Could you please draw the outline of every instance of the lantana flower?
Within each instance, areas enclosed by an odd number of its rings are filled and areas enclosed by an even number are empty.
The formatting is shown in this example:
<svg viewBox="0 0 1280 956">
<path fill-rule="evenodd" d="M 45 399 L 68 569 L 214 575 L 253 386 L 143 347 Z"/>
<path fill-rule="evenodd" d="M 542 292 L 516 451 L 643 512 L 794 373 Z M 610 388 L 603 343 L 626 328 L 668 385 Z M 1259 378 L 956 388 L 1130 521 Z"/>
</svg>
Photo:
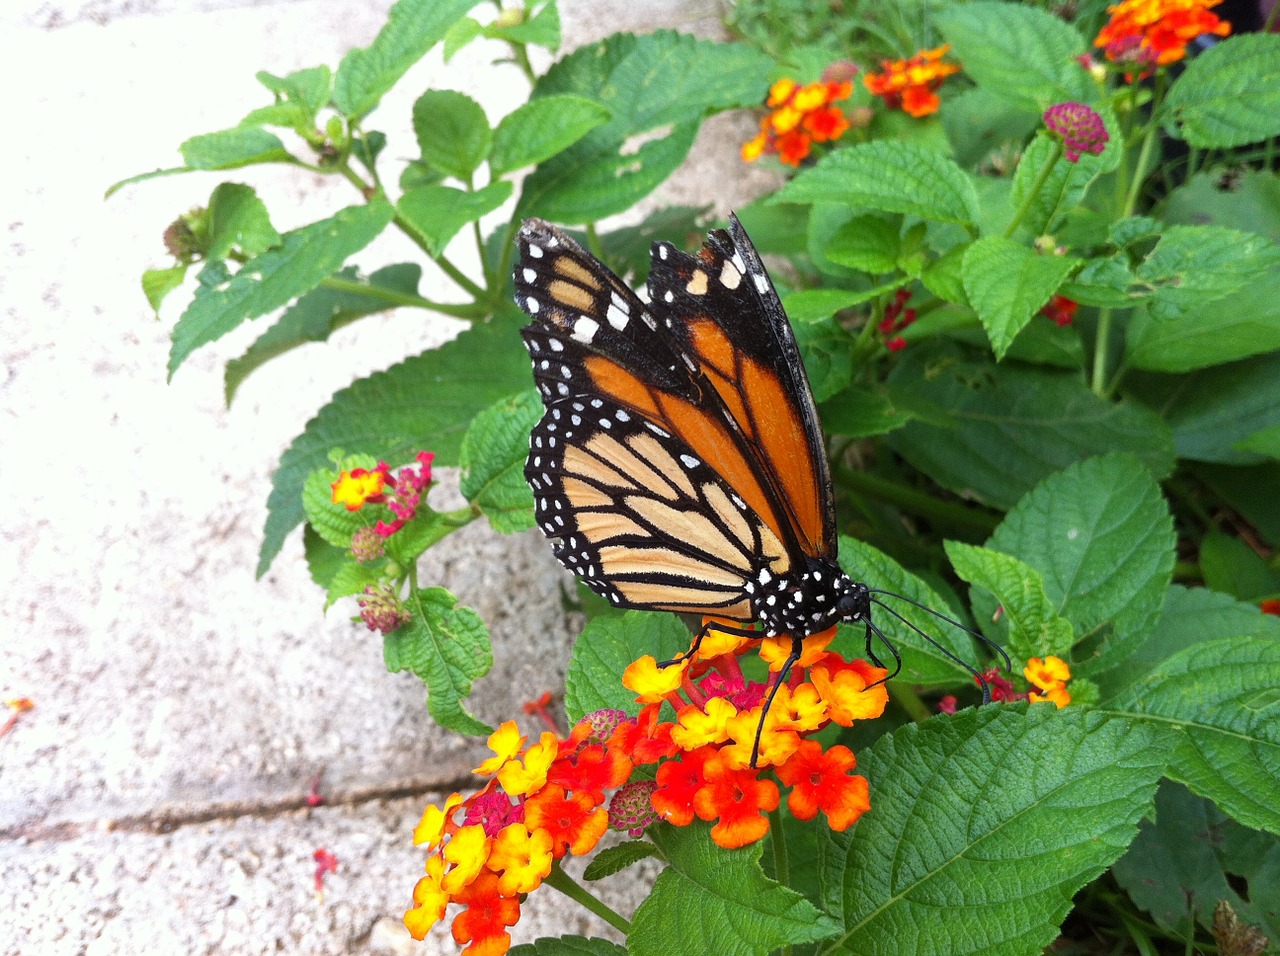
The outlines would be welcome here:
<svg viewBox="0 0 1280 956">
<path fill-rule="evenodd" d="M 936 113 L 941 103 L 936 91 L 945 79 L 961 69 L 959 65 L 943 62 L 942 58 L 950 49 L 949 44 L 928 50 L 922 51 L 907 59 L 881 61 L 881 71 L 864 75 L 863 82 L 869 92 L 882 98 L 887 106 L 893 109 L 901 109 L 913 117 L 922 117 Z"/>
<path fill-rule="evenodd" d="M 1044 112 L 1043 119 L 1047 128 L 1062 140 L 1065 157 L 1068 162 L 1076 163 L 1084 152 L 1097 155 L 1102 153 L 1110 137 L 1100 115 L 1087 105 L 1076 102 L 1063 102 L 1050 107 Z"/>
<path fill-rule="evenodd" d="M 1142 75 L 1153 67 L 1164 66 L 1182 59 L 1188 43 L 1204 33 L 1224 37 L 1232 31 L 1230 24 L 1209 11 L 1223 0 L 1125 0 L 1108 8 L 1110 19 L 1103 27 L 1094 42 L 1095 46 L 1103 49 L 1108 60 L 1126 67 L 1136 67 L 1129 72 Z"/>
<path fill-rule="evenodd" d="M 907 343 L 900 333 L 917 320 L 917 309 L 905 306 L 912 296 L 912 291 L 901 287 L 895 292 L 893 300 L 885 307 L 884 317 L 878 325 L 877 330 L 883 337 L 887 351 L 894 352 L 904 349 Z"/>
<path fill-rule="evenodd" d="M 1079 305 L 1078 303 L 1062 295 L 1054 294 L 1046 304 L 1039 310 L 1039 314 L 1053 320 L 1060 328 L 1071 324 Z"/>
<path fill-rule="evenodd" d="M 783 164 L 796 167 L 810 155 L 813 143 L 822 143 L 839 139 L 850 127 L 849 119 L 835 103 L 849 98 L 853 92 L 851 78 L 856 68 L 849 63 L 846 68 L 819 82 L 801 85 L 789 77 L 778 80 L 770 89 L 766 104 L 772 111 L 762 119 L 758 134 L 741 147 L 742 160 L 752 162 L 767 154 L 776 154 Z"/>
</svg>

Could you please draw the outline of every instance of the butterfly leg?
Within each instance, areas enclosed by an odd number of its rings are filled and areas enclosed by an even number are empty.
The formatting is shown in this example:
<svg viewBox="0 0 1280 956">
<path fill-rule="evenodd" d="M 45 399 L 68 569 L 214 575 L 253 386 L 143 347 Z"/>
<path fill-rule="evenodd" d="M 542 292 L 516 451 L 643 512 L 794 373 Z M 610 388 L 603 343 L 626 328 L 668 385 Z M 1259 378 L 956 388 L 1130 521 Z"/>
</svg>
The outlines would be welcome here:
<svg viewBox="0 0 1280 956">
<path fill-rule="evenodd" d="M 696 654 L 705 638 L 714 631 L 741 637 L 758 638 L 762 636 L 759 632 L 736 627 L 715 621 L 706 621 L 695 636 L 688 650 L 668 660 L 657 663 L 659 669 L 678 664 L 682 665 L 689 660 Z"/>
<path fill-rule="evenodd" d="M 773 682 L 764 704 L 757 728 L 750 761 L 750 768 L 756 769 L 762 735 L 766 718 L 781 684 L 785 682 L 793 665 L 798 661 L 803 651 L 803 639 L 793 636 L 791 650 Z"/>
</svg>

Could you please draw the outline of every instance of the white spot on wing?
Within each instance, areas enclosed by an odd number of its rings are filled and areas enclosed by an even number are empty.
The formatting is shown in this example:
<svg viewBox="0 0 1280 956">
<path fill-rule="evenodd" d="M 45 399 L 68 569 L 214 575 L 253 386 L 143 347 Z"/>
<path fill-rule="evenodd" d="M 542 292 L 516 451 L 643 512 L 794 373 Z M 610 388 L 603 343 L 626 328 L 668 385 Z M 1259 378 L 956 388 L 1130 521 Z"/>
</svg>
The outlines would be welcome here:
<svg viewBox="0 0 1280 956">
<path fill-rule="evenodd" d="M 531 284 L 537 279 L 537 274 L 535 270 L 526 267 L 523 271 L 523 276 L 526 282 Z"/>
<path fill-rule="evenodd" d="M 585 317 L 581 317 L 575 321 L 572 336 L 572 338 L 585 344 L 590 344 L 599 328 L 599 324 L 592 319 Z"/>
<path fill-rule="evenodd" d="M 756 288 L 761 295 L 766 294 L 768 290 L 769 284 L 767 277 L 762 273 L 757 273 L 752 276 Z"/>
<path fill-rule="evenodd" d="M 721 283 L 728 289 L 733 290 L 737 288 L 741 282 L 742 274 L 734 265 L 731 261 L 726 260 L 723 265 L 719 278 Z"/>
<path fill-rule="evenodd" d="M 531 314 L 537 314 L 540 308 L 539 302 L 535 299 L 530 297 L 526 297 L 524 306 L 525 310 Z"/>
<path fill-rule="evenodd" d="M 543 250 L 538 246 L 531 243 L 527 251 L 532 258 L 543 258 Z"/>
</svg>

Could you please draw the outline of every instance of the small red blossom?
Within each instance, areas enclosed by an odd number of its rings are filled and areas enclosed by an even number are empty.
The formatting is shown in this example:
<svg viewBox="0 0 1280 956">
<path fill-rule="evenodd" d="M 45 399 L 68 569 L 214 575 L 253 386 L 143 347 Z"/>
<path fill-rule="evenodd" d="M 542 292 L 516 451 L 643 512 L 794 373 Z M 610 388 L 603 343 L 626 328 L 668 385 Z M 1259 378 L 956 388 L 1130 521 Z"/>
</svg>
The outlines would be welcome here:
<svg viewBox="0 0 1280 956">
<path fill-rule="evenodd" d="M 1039 314 L 1052 320 L 1061 328 L 1071 324 L 1078 308 L 1078 303 L 1064 296 L 1054 294 L 1046 304 L 1040 309 Z"/>
<path fill-rule="evenodd" d="M 411 621 L 411 614 L 390 585 L 371 585 L 366 587 L 364 593 L 357 598 L 361 618 L 369 630 L 388 634 Z"/>
<path fill-rule="evenodd" d="M 962 69 L 958 65 L 942 62 L 942 58 L 950 49 L 949 44 L 929 50 L 922 51 L 905 60 L 885 60 L 881 62 L 881 72 L 864 74 L 863 81 L 868 91 L 881 98 L 890 109 L 901 109 L 913 117 L 920 118 L 937 112 L 941 102 L 935 92 L 946 78 Z"/>
<path fill-rule="evenodd" d="M 938 701 L 937 706 L 938 712 L 946 714 L 953 715 L 957 712 L 958 706 L 957 698 L 953 695 L 945 695 Z"/>
<path fill-rule="evenodd" d="M 541 719 L 545 727 L 553 733 L 559 733 L 559 729 L 549 709 L 552 699 L 551 691 L 546 691 L 537 699 L 523 704 L 522 708 L 526 714 L 535 715 Z"/>
<path fill-rule="evenodd" d="M 700 819 L 716 822 L 712 829 L 712 838 L 719 846 L 729 849 L 745 846 L 762 838 L 769 829 L 769 821 L 765 814 L 777 808 L 780 796 L 777 785 L 767 778 L 759 778 L 755 770 L 730 768 L 723 758 L 713 756 L 705 762 L 703 769 L 705 784 L 694 794 L 693 809 Z"/>
<path fill-rule="evenodd" d="M 310 782 L 308 790 L 305 796 L 305 801 L 308 807 L 317 807 L 324 804 L 325 799 L 319 790 L 324 771 L 322 769 L 313 776 Z"/>
<path fill-rule="evenodd" d="M 560 786 L 549 783 L 525 802 L 525 823 L 531 829 L 543 830 L 551 835 L 554 856 L 557 860 L 570 851 L 577 855 L 583 855 L 593 849 L 608 827 L 607 812 L 589 792 L 576 792 L 570 795 Z"/>
<path fill-rule="evenodd" d="M 314 875 L 315 892 L 317 899 L 323 899 L 324 879 L 325 873 L 337 871 L 339 862 L 336 855 L 324 848 L 319 848 L 312 854 L 316 864 Z"/>
<path fill-rule="evenodd" d="M 981 678 L 975 677 L 975 683 L 981 685 L 985 681 L 990 690 L 990 694 L 992 702 L 1025 700 L 1027 695 L 1016 692 L 1010 681 L 1002 675 L 997 667 L 992 667 L 982 673 Z"/>
<path fill-rule="evenodd" d="M 1047 128 L 1062 139 L 1066 160 L 1073 163 L 1078 161 L 1083 153 L 1098 155 L 1102 153 L 1109 138 L 1106 128 L 1100 115 L 1087 105 L 1075 102 L 1063 102 L 1050 107 L 1045 111 L 1043 118 Z"/>
<path fill-rule="evenodd" d="M 0 737 L 6 735 L 15 725 L 19 719 L 21 713 L 33 709 L 35 705 L 31 698 L 23 697 L 6 699 L 4 703 L 11 713 L 0 727 Z"/>
<path fill-rule="evenodd" d="M 904 349 L 907 343 L 900 333 L 917 320 L 917 310 L 906 306 L 914 294 L 906 288 L 899 288 L 895 292 L 892 300 L 886 305 L 883 318 L 877 325 L 877 330 L 885 341 L 885 346 L 889 351 L 894 352 Z"/>
<path fill-rule="evenodd" d="M 1260 608 L 1263 613 L 1274 615 L 1280 615 L 1280 599 L 1276 598 L 1263 599 L 1260 603 Z"/>
</svg>

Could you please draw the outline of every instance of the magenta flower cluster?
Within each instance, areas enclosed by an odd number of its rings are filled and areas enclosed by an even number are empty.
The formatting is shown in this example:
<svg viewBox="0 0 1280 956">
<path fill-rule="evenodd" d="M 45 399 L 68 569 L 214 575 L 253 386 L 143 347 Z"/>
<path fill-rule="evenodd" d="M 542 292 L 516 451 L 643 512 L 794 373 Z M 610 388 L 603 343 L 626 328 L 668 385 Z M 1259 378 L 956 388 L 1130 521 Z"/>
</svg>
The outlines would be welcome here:
<svg viewBox="0 0 1280 956">
<path fill-rule="evenodd" d="M 1075 102 L 1065 102 L 1050 107 L 1044 114 L 1044 121 L 1048 129 L 1063 139 L 1065 157 L 1070 163 L 1078 161 L 1082 153 L 1101 154 L 1109 138 L 1101 116 L 1087 105 Z"/>
</svg>

